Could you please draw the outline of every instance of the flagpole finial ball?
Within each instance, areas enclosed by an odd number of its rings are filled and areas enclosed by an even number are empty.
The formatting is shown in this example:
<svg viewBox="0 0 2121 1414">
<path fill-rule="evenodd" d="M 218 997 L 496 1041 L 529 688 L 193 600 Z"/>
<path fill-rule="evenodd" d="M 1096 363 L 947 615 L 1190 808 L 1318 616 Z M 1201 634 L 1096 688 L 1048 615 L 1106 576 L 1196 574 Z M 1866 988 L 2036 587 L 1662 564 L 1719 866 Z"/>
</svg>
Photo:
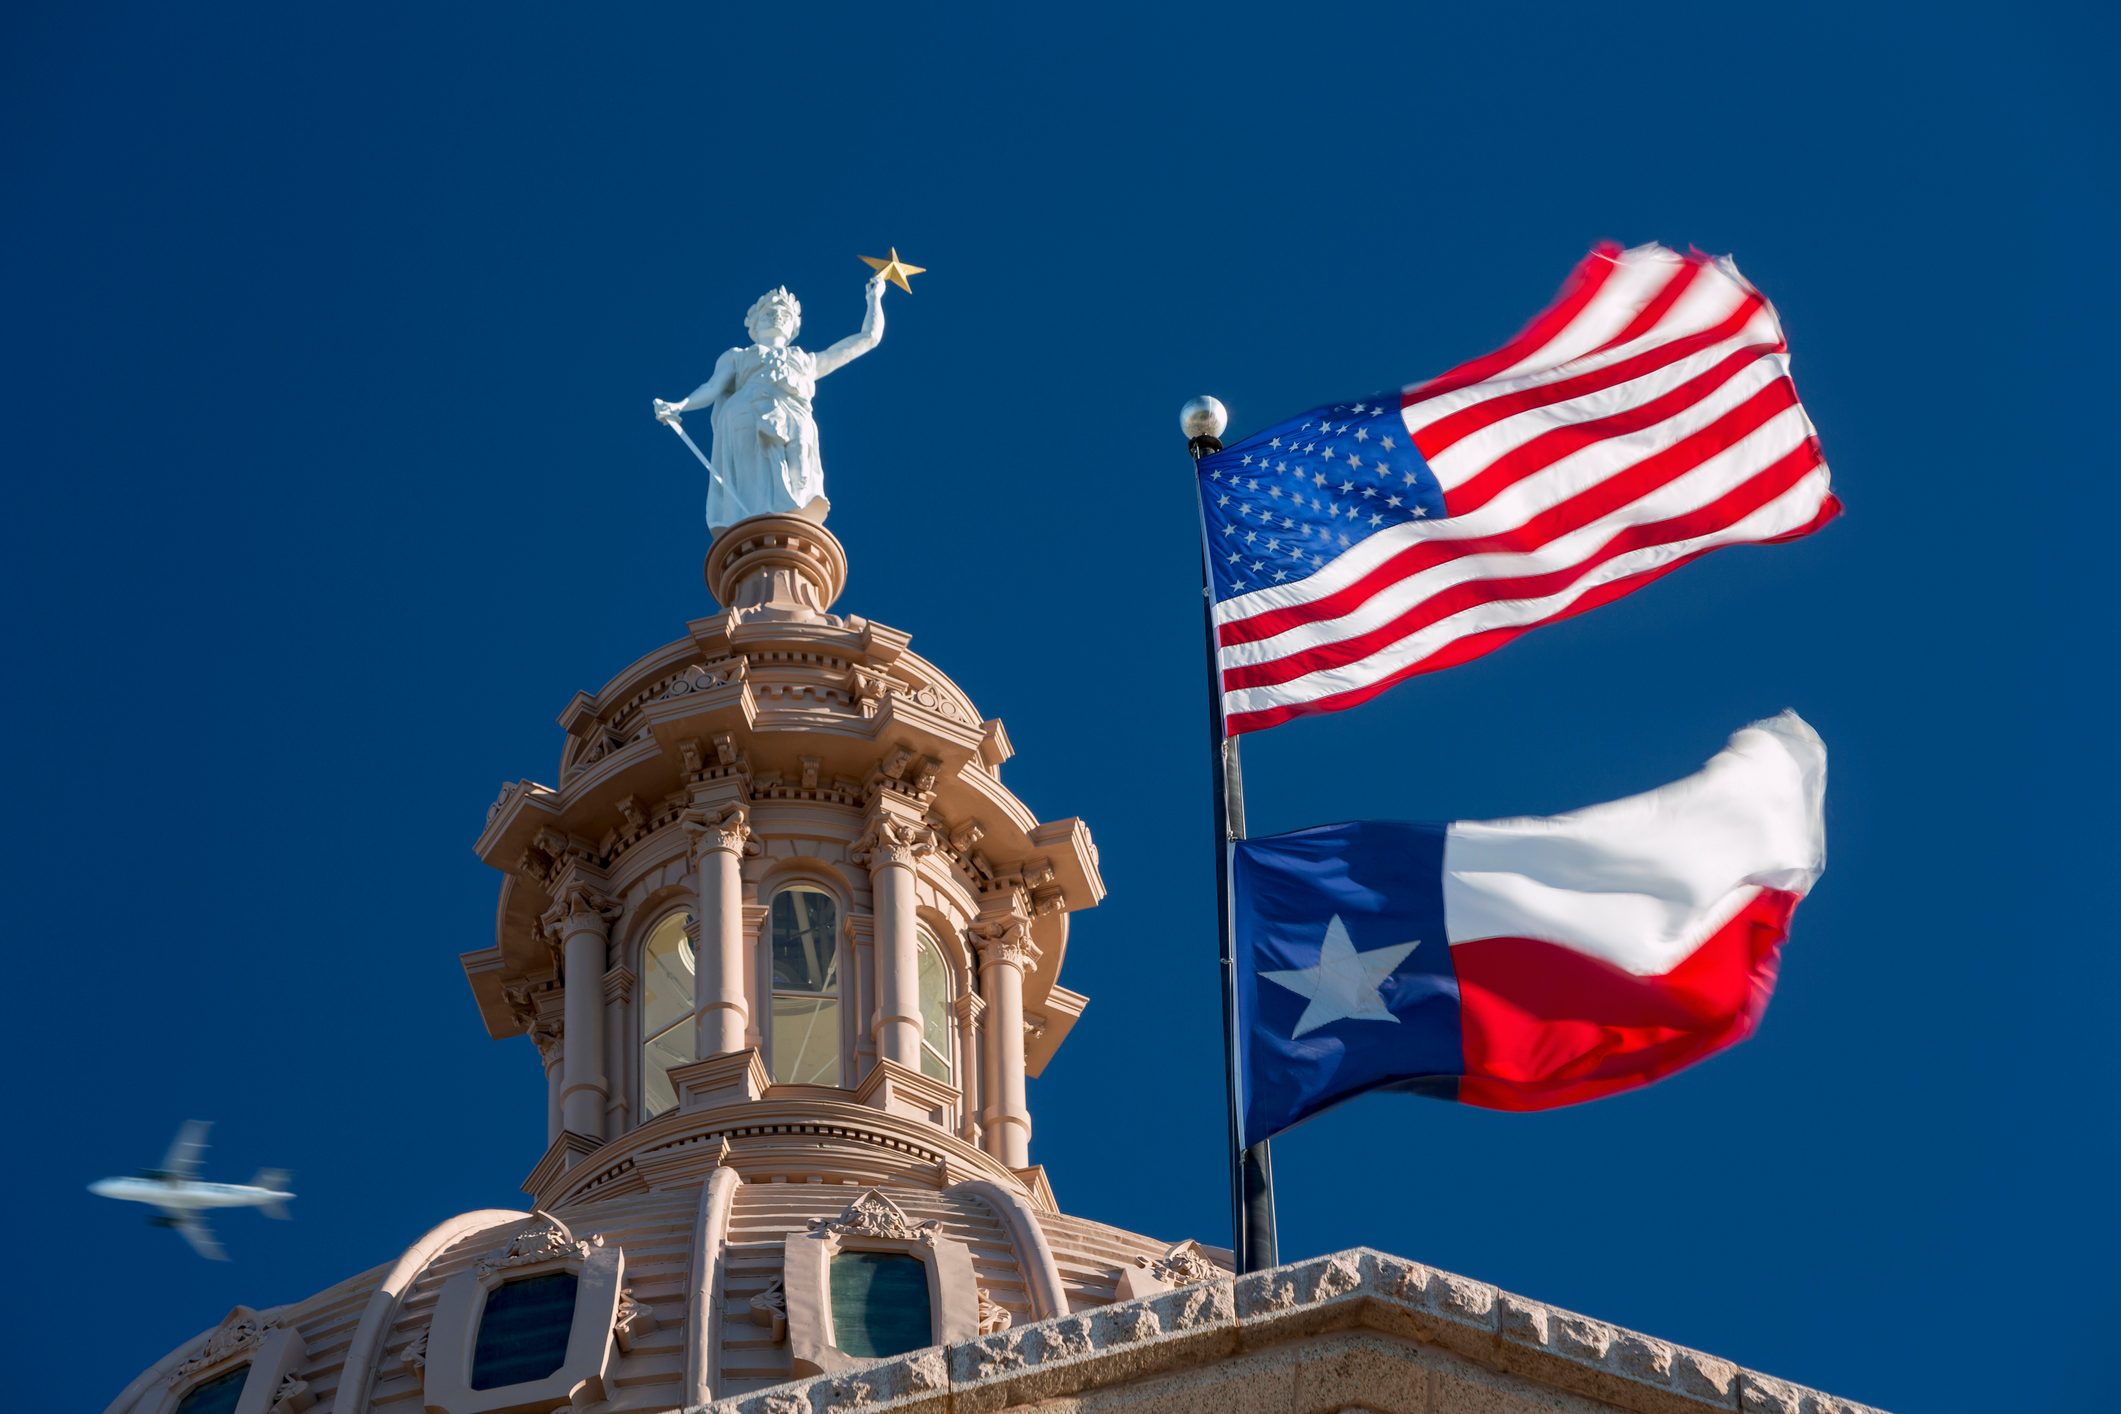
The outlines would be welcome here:
<svg viewBox="0 0 2121 1414">
<path fill-rule="evenodd" d="M 1198 396 L 1188 400 L 1181 409 L 1181 429 L 1189 440 L 1201 437 L 1220 438 L 1228 424 L 1227 410 L 1219 400 L 1211 396 Z"/>
</svg>

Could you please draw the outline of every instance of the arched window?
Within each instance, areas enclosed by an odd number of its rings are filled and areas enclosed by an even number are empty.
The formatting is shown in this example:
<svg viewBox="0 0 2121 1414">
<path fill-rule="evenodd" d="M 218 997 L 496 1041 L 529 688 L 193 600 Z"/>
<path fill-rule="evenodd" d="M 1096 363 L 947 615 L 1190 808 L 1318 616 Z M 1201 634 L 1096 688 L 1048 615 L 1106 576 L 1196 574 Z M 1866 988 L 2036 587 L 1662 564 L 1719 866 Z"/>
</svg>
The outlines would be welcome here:
<svg viewBox="0 0 2121 1414">
<path fill-rule="evenodd" d="M 921 1069 L 930 1076 L 950 1084 L 953 1075 L 952 1050 L 951 976 L 940 947 L 926 928 L 919 932 L 917 957 L 919 1001 L 923 1027 Z"/>
<path fill-rule="evenodd" d="M 246 1384 L 249 1369 L 247 1365 L 199 1384 L 186 1393 L 177 1406 L 177 1414 L 231 1414 L 236 1409 Z"/>
<path fill-rule="evenodd" d="M 641 1001 L 641 1085 L 643 1121 L 676 1108 L 677 1096 L 667 1074 L 672 1067 L 693 1061 L 693 1015 L 695 991 L 695 958 L 685 930 L 691 915 L 676 911 L 659 920 L 643 946 L 640 971 Z"/>
<path fill-rule="evenodd" d="M 840 1085 L 840 1017 L 837 908 L 833 897 L 817 889 L 798 885 L 785 888 L 774 896 L 769 917 L 772 981 L 770 1048 L 772 1079 L 777 1083 Z"/>
<path fill-rule="evenodd" d="M 470 1389 L 489 1390 L 548 1378 L 564 1365 L 575 1311 L 578 1277 L 573 1271 L 532 1275 L 507 1282 L 488 1292 L 474 1344 Z"/>
<path fill-rule="evenodd" d="M 863 1358 L 888 1357 L 934 1344 L 927 1265 L 917 1256 L 871 1251 L 841 1251 L 831 1258 L 828 1276 L 833 1345 L 845 1354 Z"/>
</svg>

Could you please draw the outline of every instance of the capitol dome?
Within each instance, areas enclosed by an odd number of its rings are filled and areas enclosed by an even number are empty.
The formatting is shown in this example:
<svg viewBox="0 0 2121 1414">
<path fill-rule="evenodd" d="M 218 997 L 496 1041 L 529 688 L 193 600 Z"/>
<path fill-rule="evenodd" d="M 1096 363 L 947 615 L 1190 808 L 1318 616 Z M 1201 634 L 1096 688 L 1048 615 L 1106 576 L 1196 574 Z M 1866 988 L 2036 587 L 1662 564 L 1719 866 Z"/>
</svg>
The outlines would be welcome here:
<svg viewBox="0 0 2121 1414">
<path fill-rule="evenodd" d="M 241 1307 L 135 1379 L 110 1410 L 186 1414 L 423 1409 L 465 1414 L 558 1409 L 671 1410 L 1142 1296 L 1223 1274 L 1228 1254 L 1061 1214 L 1043 1169 L 1032 1164 L 1025 1083 L 1050 1061 L 1089 999 L 1059 984 L 1070 916 L 1103 896 L 1090 830 L 1076 818 L 1043 821 L 1003 786 L 1009 738 L 894 628 L 830 612 L 847 572 L 839 541 L 807 517 L 769 515 L 733 527 L 709 553 L 707 578 L 723 608 L 560 712 L 564 740 L 553 784 L 510 782 L 489 809 L 475 848 L 502 876 L 493 944 L 461 959 L 483 1023 L 494 1038 L 535 1045 L 547 1083 L 547 1150 L 524 1180 L 525 1207 L 449 1217 L 387 1261 L 312 1298 L 262 1312 Z"/>
</svg>

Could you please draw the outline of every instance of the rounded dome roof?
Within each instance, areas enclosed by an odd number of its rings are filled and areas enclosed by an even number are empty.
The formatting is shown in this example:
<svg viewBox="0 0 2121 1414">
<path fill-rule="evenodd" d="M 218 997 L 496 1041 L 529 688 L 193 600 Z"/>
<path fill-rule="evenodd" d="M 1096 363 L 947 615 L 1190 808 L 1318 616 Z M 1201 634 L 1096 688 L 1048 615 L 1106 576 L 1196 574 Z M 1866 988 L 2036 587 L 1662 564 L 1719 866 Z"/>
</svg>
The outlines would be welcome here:
<svg viewBox="0 0 2121 1414">
<path fill-rule="evenodd" d="M 293 1329 L 303 1352 L 286 1374 L 301 1381 L 314 1410 L 418 1409 L 438 1300 L 447 1282 L 558 1224 L 576 1242 L 624 1252 L 626 1301 L 635 1311 L 633 1330 L 615 1345 L 605 1387 L 624 1390 L 627 1407 L 676 1409 L 699 1401 L 698 1379 L 714 1399 L 743 1394 L 797 1377 L 790 1340 L 752 1312 L 782 1279 L 785 1240 L 832 1222 L 873 1193 L 886 1199 L 911 1224 L 965 1247 L 988 1321 L 1021 1324 L 1121 1300 L 1174 1250 L 1169 1244 L 1038 1206 L 984 1178 L 937 1185 L 759 1174 L 743 1179 L 733 1165 L 679 1183 L 541 1211 L 481 1210 L 453 1217 L 431 1229 L 396 1258 L 300 1301 L 256 1313 L 244 1309 L 175 1350 L 142 1375 L 109 1406 L 109 1414 L 159 1408 L 177 1371 L 204 1355 L 233 1363 L 261 1344 L 251 1334 Z M 1224 1254 L 1197 1248 L 1221 1270 Z"/>
</svg>

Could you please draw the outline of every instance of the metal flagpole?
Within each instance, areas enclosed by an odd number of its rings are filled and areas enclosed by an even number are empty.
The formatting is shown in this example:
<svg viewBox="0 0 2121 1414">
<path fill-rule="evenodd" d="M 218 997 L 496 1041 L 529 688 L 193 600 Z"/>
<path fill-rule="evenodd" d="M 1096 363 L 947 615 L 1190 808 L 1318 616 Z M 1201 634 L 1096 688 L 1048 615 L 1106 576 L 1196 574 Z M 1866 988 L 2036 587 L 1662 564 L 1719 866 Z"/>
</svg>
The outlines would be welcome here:
<svg viewBox="0 0 2121 1414">
<path fill-rule="evenodd" d="M 1266 1142 L 1242 1146 L 1240 1071 L 1232 880 L 1233 842 L 1246 836 L 1239 743 L 1226 736 L 1216 638 L 1206 524 L 1202 520 L 1202 585 L 1212 766 L 1211 794 L 1215 817 L 1220 970 L 1222 987 L 1234 1253 L 1240 1275 L 1278 1264 L 1270 1151 Z M 1228 417 L 1219 400 L 1203 397 L 1189 400 L 1180 414 L 1193 460 L 1222 449 L 1220 438 Z"/>
</svg>

